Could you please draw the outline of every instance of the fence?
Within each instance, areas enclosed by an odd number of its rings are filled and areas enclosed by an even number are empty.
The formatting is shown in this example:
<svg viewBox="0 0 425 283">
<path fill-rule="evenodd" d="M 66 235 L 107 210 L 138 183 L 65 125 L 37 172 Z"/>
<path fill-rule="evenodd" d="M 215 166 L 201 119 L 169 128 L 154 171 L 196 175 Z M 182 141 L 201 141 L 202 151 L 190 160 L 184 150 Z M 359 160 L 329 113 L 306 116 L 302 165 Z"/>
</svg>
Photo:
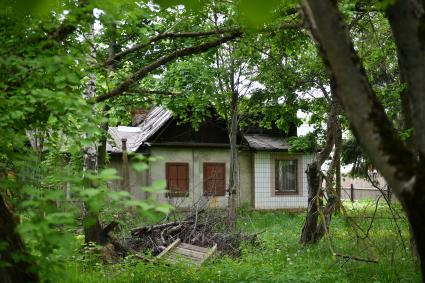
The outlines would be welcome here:
<svg viewBox="0 0 425 283">
<path fill-rule="evenodd" d="M 375 200 L 382 195 L 383 192 L 386 196 L 387 196 L 390 201 L 393 198 L 391 190 L 387 187 L 381 191 L 375 188 L 371 187 L 367 188 L 361 187 L 356 187 L 352 184 L 350 184 L 350 187 L 343 187 L 341 190 L 341 198 L 346 200 L 348 199 L 352 201 L 357 200 L 367 199 L 371 199 Z"/>
</svg>

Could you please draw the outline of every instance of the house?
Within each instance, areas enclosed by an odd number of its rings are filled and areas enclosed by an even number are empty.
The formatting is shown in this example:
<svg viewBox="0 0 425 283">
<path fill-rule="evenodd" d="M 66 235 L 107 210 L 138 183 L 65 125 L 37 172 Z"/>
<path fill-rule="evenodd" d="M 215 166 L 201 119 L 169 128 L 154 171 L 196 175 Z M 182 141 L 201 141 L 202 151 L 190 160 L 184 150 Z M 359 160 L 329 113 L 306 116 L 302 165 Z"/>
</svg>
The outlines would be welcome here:
<svg viewBox="0 0 425 283">
<path fill-rule="evenodd" d="M 210 205 L 216 207 L 227 207 L 226 189 L 229 175 L 229 140 L 225 122 L 217 117 L 209 118 L 200 125 L 197 131 L 193 129 L 190 123 L 180 123 L 166 108 L 156 106 L 149 111 L 139 110 L 132 113 L 132 127 L 121 126 L 109 128 L 110 139 L 107 145 L 107 150 L 110 155 L 111 166 L 122 172 L 123 144 L 129 152 L 138 152 L 155 157 L 161 157 L 158 161 L 151 163 L 148 171 L 137 172 L 129 168 L 129 190 L 137 198 L 153 197 L 139 189 L 143 186 L 148 186 L 156 180 L 167 180 L 167 193 L 154 195 L 158 202 L 166 202 L 182 208 L 194 206 L 201 199 L 210 199 Z M 288 154 L 287 135 L 276 129 L 262 129 L 258 127 L 252 127 L 238 134 L 238 144 L 240 176 L 239 174 L 240 189 L 237 196 L 239 205 L 247 204 L 256 209 L 275 209 L 286 208 L 291 209 L 307 207 L 307 184 L 305 174 L 307 164 L 311 162 L 312 154 Z M 118 180 L 111 185 L 115 188 L 120 188 L 121 184 Z"/>
</svg>

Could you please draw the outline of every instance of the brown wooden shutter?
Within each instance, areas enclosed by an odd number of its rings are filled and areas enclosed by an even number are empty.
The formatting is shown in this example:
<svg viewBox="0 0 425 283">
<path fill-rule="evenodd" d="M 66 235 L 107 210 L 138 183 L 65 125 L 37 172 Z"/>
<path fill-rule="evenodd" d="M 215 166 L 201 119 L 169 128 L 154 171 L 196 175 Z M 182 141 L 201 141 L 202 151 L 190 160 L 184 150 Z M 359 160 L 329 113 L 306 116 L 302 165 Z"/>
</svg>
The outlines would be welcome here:
<svg viewBox="0 0 425 283">
<path fill-rule="evenodd" d="M 167 184 L 168 196 L 175 197 L 184 197 L 189 195 L 188 168 L 188 163 L 166 163 L 166 178 Z"/>
<path fill-rule="evenodd" d="M 204 183 L 204 196 L 225 196 L 225 163 L 204 163 L 203 173 Z"/>
</svg>

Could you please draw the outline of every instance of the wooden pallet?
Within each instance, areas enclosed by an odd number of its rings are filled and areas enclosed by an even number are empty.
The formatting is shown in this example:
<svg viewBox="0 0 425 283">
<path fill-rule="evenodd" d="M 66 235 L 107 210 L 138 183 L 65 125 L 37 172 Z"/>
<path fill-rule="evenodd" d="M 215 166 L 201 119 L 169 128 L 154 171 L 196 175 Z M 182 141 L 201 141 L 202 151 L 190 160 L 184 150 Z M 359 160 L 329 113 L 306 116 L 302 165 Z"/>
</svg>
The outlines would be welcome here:
<svg viewBox="0 0 425 283">
<path fill-rule="evenodd" d="M 156 257 L 159 259 L 163 259 L 170 263 L 174 263 L 181 262 L 185 263 L 189 265 L 200 265 L 215 253 L 217 247 L 216 243 L 212 248 L 206 248 L 193 245 L 185 243 L 182 243 L 180 239 L 177 239 L 171 244 L 163 251 Z"/>
</svg>

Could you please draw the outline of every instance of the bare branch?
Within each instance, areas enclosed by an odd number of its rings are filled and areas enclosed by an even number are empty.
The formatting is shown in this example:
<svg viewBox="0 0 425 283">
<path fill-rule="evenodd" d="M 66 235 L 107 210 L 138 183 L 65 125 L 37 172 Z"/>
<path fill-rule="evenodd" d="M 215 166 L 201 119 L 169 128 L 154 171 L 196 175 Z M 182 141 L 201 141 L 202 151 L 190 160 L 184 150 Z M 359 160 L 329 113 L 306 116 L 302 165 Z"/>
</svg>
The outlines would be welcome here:
<svg viewBox="0 0 425 283">
<path fill-rule="evenodd" d="M 355 256 L 350 255 L 346 255 L 337 253 L 333 253 L 334 256 L 337 257 L 341 257 L 348 260 L 353 260 L 365 262 L 374 263 L 378 263 L 378 261 L 370 259 L 366 259 Z"/>
</svg>

